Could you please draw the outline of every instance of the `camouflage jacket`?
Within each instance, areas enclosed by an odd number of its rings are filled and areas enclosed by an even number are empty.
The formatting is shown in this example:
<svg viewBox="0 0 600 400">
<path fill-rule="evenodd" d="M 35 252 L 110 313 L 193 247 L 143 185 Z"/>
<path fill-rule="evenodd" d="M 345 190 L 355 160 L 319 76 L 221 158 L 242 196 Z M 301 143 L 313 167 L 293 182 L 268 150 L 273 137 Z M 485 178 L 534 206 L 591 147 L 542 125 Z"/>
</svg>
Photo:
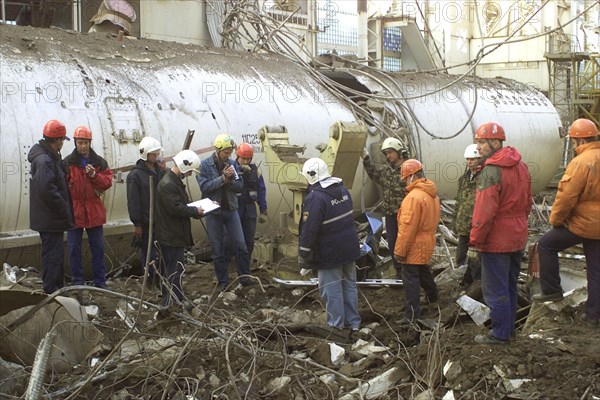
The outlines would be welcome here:
<svg viewBox="0 0 600 400">
<path fill-rule="evenodd" d="M 371 179 L 382 187 L 382 211 L 386 214 L 391 214 L 396 215 L 404 198 L 406 193 L 405 189 L 406 185 L 401 178 L 400 171 L 400 167 L 392 167 L 387 164 L 380 167 L 377 167 L 371 157 L 366 157 L 363 161 L 363 165 L 367 173 Z"/>
<path fill-rule="evenodd" d="M 469 236 L 470 234 L 476 194 L 476 175 L 468 169 L 459 179 L 458 190 L 456 201 L 456 210 L 454 222 L 454 229 L 457 234 L 463 236 Z"/>
</svg>

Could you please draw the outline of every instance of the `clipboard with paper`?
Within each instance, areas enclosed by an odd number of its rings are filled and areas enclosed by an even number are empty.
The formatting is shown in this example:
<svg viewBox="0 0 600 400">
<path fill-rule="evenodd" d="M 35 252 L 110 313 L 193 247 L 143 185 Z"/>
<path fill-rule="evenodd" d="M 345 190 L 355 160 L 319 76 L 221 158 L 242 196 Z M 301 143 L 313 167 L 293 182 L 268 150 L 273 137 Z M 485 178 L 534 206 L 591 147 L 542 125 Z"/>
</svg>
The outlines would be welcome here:
<svg viewBox="0 0 600 400">
<path fill-rule="evenodd" d="M 204 211 L 204 215 L 206 215 L 211 213 L 220 208 L 219 204 L 214 202 L 209 198 L 203 198 L 203 199 L 192 202 L 187 204 L 188 206 L 195 207 L 201 207 Z"/>
</svg>

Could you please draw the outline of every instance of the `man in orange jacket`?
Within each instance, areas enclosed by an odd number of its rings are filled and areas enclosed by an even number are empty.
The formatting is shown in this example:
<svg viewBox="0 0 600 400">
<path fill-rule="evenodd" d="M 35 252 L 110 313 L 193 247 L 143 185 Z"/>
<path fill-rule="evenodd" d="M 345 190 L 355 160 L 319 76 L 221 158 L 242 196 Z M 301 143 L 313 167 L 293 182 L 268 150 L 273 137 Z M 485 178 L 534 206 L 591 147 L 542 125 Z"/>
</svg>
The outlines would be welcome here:
<svg viewBox="0 0 600 400">
<path fill-rule="evenodd" d="M 540 268 L 541 294 L 534 295 L 533 299 L 539 301 L 555 301 L 563 298 L 559 272 L 558 252 L 582 242 L 587 265 L 588 297 L 585 308 L 585 313 L 580 316 L 583 321 L 594 326 L 599 326 L 600 316 L 600 144 L 598 140 L 599 130 L 592 121 L 585 119 L 577 119 L 570 127 L 569 136 L 572 141 L 576 156 L 569 164 L 559 183 L 558 190 L 550 217 L 551 229 L 538 241 Z"/>
<path fill-rule="evenodd" d="M 435 236 L 441 211 L 440 202 L 435 184 L 425 178 L 422 165 L 418 160 L 410 159 L 403 163 L 401 169 L 401 177 L 406 184 L 407 195 L 403 200 L 397 214 L 398 226 L 398 234 L 395 246 L 394 253 L 400 263 L 406 304 L 405 316 L 400 323 L 413 322 L 420 318 L 420 286 L 424 289 L 429 303 L 436 302 L 438 297 L 437 287 L 428 264 L 433 254 L 435 246 Z"/>
</svg>

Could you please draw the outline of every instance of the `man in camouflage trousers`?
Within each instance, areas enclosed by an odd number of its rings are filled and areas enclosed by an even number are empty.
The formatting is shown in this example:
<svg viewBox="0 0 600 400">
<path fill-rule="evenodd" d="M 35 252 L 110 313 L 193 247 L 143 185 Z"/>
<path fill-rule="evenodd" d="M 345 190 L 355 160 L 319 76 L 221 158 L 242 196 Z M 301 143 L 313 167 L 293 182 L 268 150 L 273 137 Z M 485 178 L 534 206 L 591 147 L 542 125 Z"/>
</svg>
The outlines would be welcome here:
<svg viewBox="0 0 600 400">
<path fill-rule="evenodd" d="M 401 178 L 400 172 L 402 163 L 408 158 L 408 154 L 401 141 L 395 138 L 386 138 L 382 144 L 381 151 L 385 154 L 388 164 L 378 168 L 365 149 L 362 155 L 364 168 L 371 179 L 382 187 L 382 209 L 385 215 L 385 223 L 389 248 L 392 256 L 398 279 L 401 279 L 401 265 L 396 259 L 394 255 L 394 251 L 396 240 L 398 234 L 397 215 L 398 211 L 406 193 L 405 189 L 406 185 Z"/>
<path fill-rule="evenodd" d="M 458 244 L 456 252 L 456 260 L 458 267 L 467 264 L 467 268 L 461 282 L 462 285 L 468 285 L 476 281 L 481 279 L 481 269 L 479 261 L 468 255 L 469 240 L 471 229 L 473 212 L 475 204 L 476 190 L 476 177 L 481 168 L 479 164 L 480 160 L 480 156 L 477 148 L 477 144 L 470 144 L 465 150 L 464 156 L 466 160 L 467 166 L 465 173 L 459 178 L 457 195 L 456 200 L 456 210 L 454 222 L 454 230 L 458 237 Z"/>
</svg>

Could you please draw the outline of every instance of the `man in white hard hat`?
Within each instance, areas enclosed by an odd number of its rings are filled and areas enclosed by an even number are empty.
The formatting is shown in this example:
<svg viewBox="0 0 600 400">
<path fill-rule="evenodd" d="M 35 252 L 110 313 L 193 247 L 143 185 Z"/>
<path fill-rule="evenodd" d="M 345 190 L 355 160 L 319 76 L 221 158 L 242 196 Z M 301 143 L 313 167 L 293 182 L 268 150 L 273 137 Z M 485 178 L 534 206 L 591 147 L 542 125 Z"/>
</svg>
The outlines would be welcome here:
<svg viewBox="0 0 600 400">
<path fill-rule="evenodd" d="M 461 284 L 468 285 L 473 282 L 481 279 L 481 271 L 479 261 L 471 257 L 467 257 L 472 221 L 473 212 L 475 204 L 476 186 L 476 177 L 481 168 L 479 164 L 480 160 L 479 152 L 477 149 L 477 144 L 471 144 L 466 147 L 464 154 L 467 166 L 464 174 L 459 178 L 457 195 L 456 200 L 456 209 L 454 223 L 454 230 L 458 237 L 458 244 L 456 252 L 456 261 L 458 266 L 467 265 Z"/>
<path fill-rule="evenodd" d="M 396 271 L 397 278 L 401 280 L 401 265 L 395 257 L 393 253 L 398 232 L 397 219 L 397 213 L 406 193 L 405 188 L 406 186 L 400 177 L 400 169 L 402 164 L 408 157 L 408 153 L 400 140 L 396 138 L 387 138 L 382 142 L 381 151 L 385 156 L 387 161 L 387 165 L 377 167 L 365 148 L 362 153 L 363 163 L 365 170 L 371 179 L 382 187 L 382 202 L 381 207 L 384 214 L 388 245 Z"/>
<path fill-rule="evenodd" d="M 162 149 L 160 142 L 156 139 L 151 137 L 144 137 L 139 144 L 139 159 L 133 169 L 127 176 L 126 182 L 127 192 L 127 204 L 130 219 L 134 225 L 134 242 L 141 247 L 141 259 L 142 267 L 147 269 L 147 285 L 158 284 L 158 281 L 154 279 L 154 271 L 159 265 L 152 266 L 152 262 L 156 260 L 156 250 L 154 245 L 151 245 L 149 258 L 147 259 L 149 239 L 153 242 L 153 238 L 149 238 L 150 225 L 149 217 L 150 215 L 150 187 L 149 178 L 153 176 L 154 191 L 164 173 L 164 163 L 159 162 L 160 153 Z"/>
<path fill-rule="evenodd" d="M 173 157 L 174 165 L 166 171 L 158 184 L 156 196 L 156 230 L 155 235 L 160 247 L 161 263 L 160 270 L 164 277 L 161 281 L 162 295 L 162 315 L 168 314 L 168 309 L 174 304 L 180 304 L 189 310 L 192 306 L 191 302 L 187 301 L 184 296 L 182 282 L 185 247 L 193 245 L 190 218 L 201 218 L 204 214 L 204 210 L 200 207 L 187 206 L 190 201 L 182 178 L 190 176 L 192 172 L 199 173 L 200 160 L 197 154 L 190 150 L 183 150 Z"/>
<path fill-rule="evenodd" d="M 312 158 L 304 163 L 302 174 L 308 182 L 307 194 L 302 207 L 302 216 L 299 228 L 299 267 L 306 269 L 310 268 L 318 270 L 319 291 L 326 304 L 326 317 L 328 326 L 335 329 L 349 328 L 351 332 L 359 329 L 361 319 L 358 310 L 358 299 L 356 279 L 356 261 L 360 256 L 359 242 L 353 216 L 353 207 L 350 193 L 344 186 L 340 178 L 331 177 L 325 162 L 318 158 Z"/>
</svg>

